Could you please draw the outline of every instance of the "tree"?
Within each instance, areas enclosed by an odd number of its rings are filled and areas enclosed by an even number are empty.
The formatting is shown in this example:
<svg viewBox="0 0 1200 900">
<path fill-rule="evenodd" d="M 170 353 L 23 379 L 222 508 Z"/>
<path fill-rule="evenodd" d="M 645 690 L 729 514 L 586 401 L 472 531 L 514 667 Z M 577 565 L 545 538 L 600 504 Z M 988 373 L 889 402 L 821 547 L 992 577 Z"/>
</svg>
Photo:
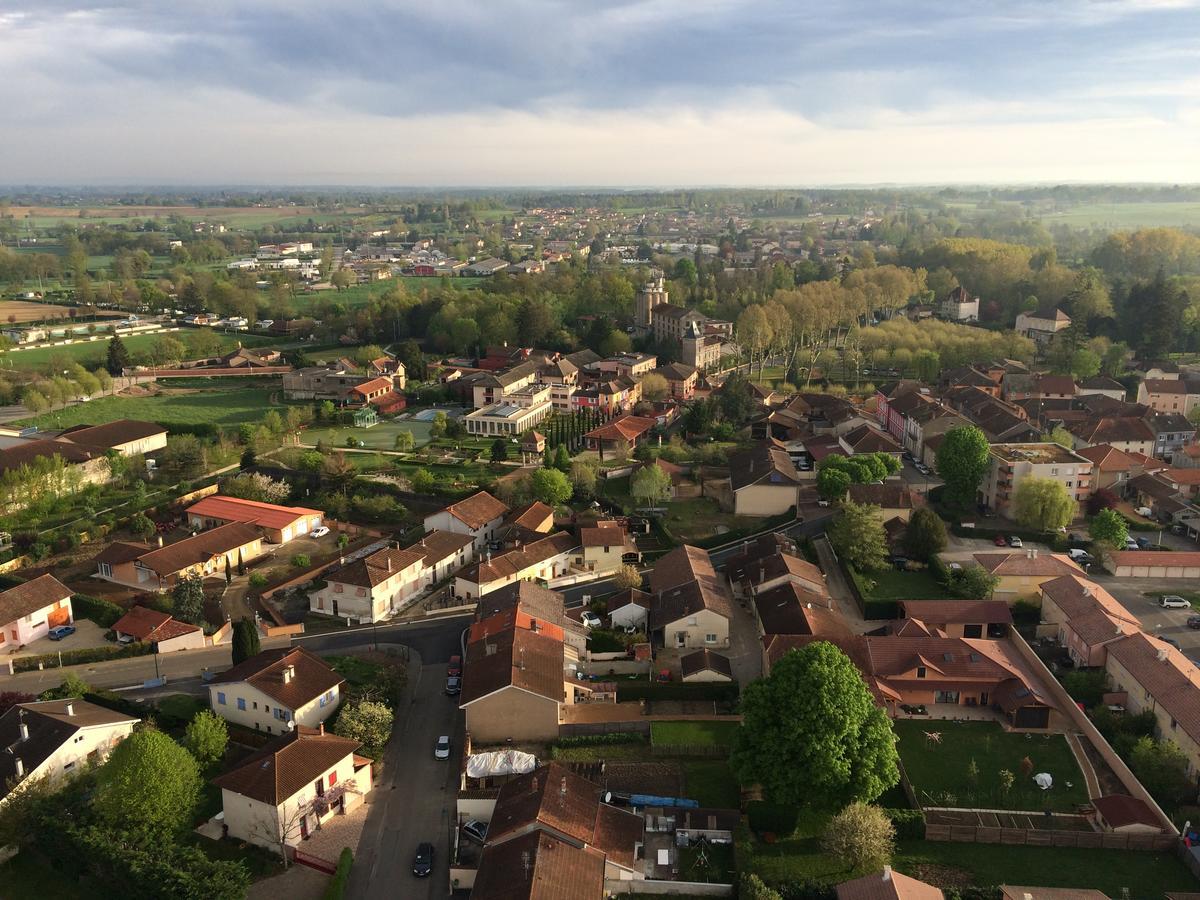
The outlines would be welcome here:
<svg viewBox="0 0 1200 900">
<path fill-rule="evenodd" d="M 496 438 L 493 442 L 490 449 L 490 457 L 493 462 L 502 462 L 508 460 L 508 445 L 506 440 L 502 438 Z"/>
<path fill-rule="evenodd" d="M 432 491 L 435 483 L 435 478 L 429 470 L 424 468 L 420 468 L 413 472 L 410 478 L 410 481 L 413 491 L 419 494 L 427 494 Z"/>
<path fill-rule="evenodd" d="M 172 590 L 172 607 L 174 616 L 183 621 L 198 625 L 205 624 L 204 611 L 205 597 L 202 578 L 195 574 L 189 574 L 180 578 Z"/>
<path fill-rule="evenodd" d="M 50 401 L 42 392 L 35 390 L 29 389 L 23 394 L 22 402 L 25 408 L 33 415 L 39 415 L 49 410 L 51 405 Z"/>
<path fill-rule="evenodd" d="M 232 563 L 227 555 L 225 562 L 225 571 L 224 573 L 227 586 L 233 581 L 233 574 Z"/>
<path fill-rule="evenodd" d="M 1073 435 L 1061 425 L 1057 425 L 1050 431 L 1042 435 L 1043 440 L 1048 442 L 1055 443 L 1065 448 L 1069 449 L 1073 447 Z"/>
<path fill-rule="evenodd" d="M 649 401 L 657 401 L 665 399 L 669 395 L 670 389 L 669 383 L 665 377 L 655 372 L 650 372 L 641 379 L 642 398 Z"/>
<path fill-rule="evenodd" d="M 1093 517 L 1089 526 L 1089 533 L 1093 540 L 1105 543 L 1113 547 L 1119 548 L 1124 546 L 1128 538 L 1128 522 L 1117 510 L 1109 508 L 1102 510 Z"/>
<path fill-rule="evenodd" d="M 401 431 L 395 436 L 394 443 L 394 450 L 402 452 L 408 452 L 412 451 L 415 445 L 414 435 L 408 431 Z"/>
<path fill-rule="evenodd" d="M 882 569 L 886 563 L 887 553 L 886 536 L 877 506 L 846 501 L 842 506 L 832 525 L 828 530 L 828 537 L 834 548 L 845 561 L 861 572 Z"/>
<path fill-rule="evenodd" d="M 945 523 L 930 507 L 922 507 L 914 511 L 906 528 L 904 540 L 905 550 L 910 557 L 924 562 L 932 562 L 935 556 L 946 548 L 948 539 Z"/>
<path fill-rule="evenodd" d="M 1015 775 L 1011 770 L 1003 769 L 998 772 L 998 777 L 1000 788 L 1002 795 L 1007 796 L 1011 790 L 1015 782 Z"/>
<path fill-rule="evenodd" d="M 38 698 L 33 695 L 17 691 L 4 691 L 0 693 L 0 715 L 7 711 L 12 707 L 18 704 L 32 702 Z"/>
<path fill-rule="evenodd" d="M 232 639 L 232 660 L 235 665 L 259 653 L 261 646 L 259 628 L 251 618 L 241 618 L 233 622 Z"/>
<path fill-rule="evenodd" d="M 977 489 L 989 467 L 989 447 L 986 435 L 977 427 L 970 424 L 949 429 L 936 453 L 936 466 L 938 473 L 945 481 L 943 496 L 947 504 L 960 510 L 969 507 L 975 500 Z"/>
<path fill-rule="evenodd" d="M 92 690 L 91 686 L 74 673 L 69 673 L 57 688 L 48 689 L 39 695 L 39 699 L 45 700 L 81 698 Z"/>
<path fill-rule="evenodd" d="M 596 465 L 590 461 L 582 460 L 575 460 L 571 466 L 570 479 L 576 495 L 583 499 L 589 499 L 594 496 L 598 478 Z"/>
<path fill-rule="evenodd" d="M 730 763 L 742 784 L 761 784 L 767 797 L 774 803 L 830 810 L 854 801 L 870 802 L 899 781 L 898 758 L 892 730 L 885 713 L 875 703 L 857 667 L 842 650 L 829 642 L 815 642 L 788 653 L 772 666 L 769 676 L 750 683 L 742 694 L 743 725 Z"/>
<path fill-rule="evenodd" d="M 1157 741 L 1148 736 L 1142 736 L 1133 746 L 1129 759 L 1131 769 L 1143 785 L 1159 803 L 1169 807 L 1193 801 L 1196 793 L 1194 783 L 1188 774 L 1188 758 L 1172 740 Z"/>
<path fill-rule="evenodd" d="M 950 577 L 950 589 L 955 595 L 965 599 L 980 600 L 990 599 L 996 587 L 999 583 L 999 577 L 990 573 L 980 565 L 973 564 L 951 572 Z"/>
<path fill-rule="evenodd" d="M 782 895 L 777 891 L 769 887 L 755 874 L 743 873 L 737 892 L 738 900 L 782 900 Z"/>
<path fill-rule="evenodd" d="M 155 523 L 144 514 L 139 512 L 130 519 L 129 528 L 132 533 L 144 540 L 148 540 L 156 533 L 157 529 Z"/>
<path fill-rule="evenodd" d="M 240 459 L 240 468 L 244 470 L 254 467 L 257 462 L 257 455 L 253 447 L 248 446 L 243 452 Z"/>
<path fill-rule="evenodd" d="M 1102 361 L 1101 357 L 1093 351 L 1086 348 L 1080 348 L 1073 352 L 1070 359 L 1070 373 L 1078 380 L 1083 380 L 1096 375 L 1100 372 Z"/>
<path fill-rule="evenodd" d="M 445 412 L 437 410 L 431 422 L 430 433 L 432 439 L 441 439 L 446 435 L 447 425 L 447 416 Z"/>
<path fill-rule="evenodd" d="M 1064 485 L 1055 479 L 1027 476 L 1019 482 L 1014 495 L 1015 519 L 1023 526 L 1045 532 L 1051 532 L 1070 523 L 1076 514 L 1078 507 L 1077 503 Z"/>
<path fill-rule="evenodd" d="M 643 465 L 634 472 L 630 480 L 630 495 L 643 506 L 653 506 L 657 503 L 665 501 L 670 497 L 672 485 L 669 473 L 652 462 Z"/>
<path fill-rule="evenodd" d="M 106 368 L 109 374 L 115 377 L 123 374 L 124 369 L 131 365 L 129 353 L 119 335 L 113 335 L 108 344 L 106 363 Z"/>
<path fill-rule="evenodd" d="M 184 745 L 195 759 L 201 771 L 211 770 L 223 759 L 228 741 L 228 730 L 225 720 L 209 710 L 201 710 L 185 728 Z"/>
<path fill-rule="evenodd" d="M 856 801 L 844 808 L 829 821 L 821 843 L 823 849 L 852 869 L 875 869 L 890 861 L 895 847 L 895 829 L 893 823 L 880 807 Z"/>
<path fill-rule="evenodd" d="M 144 728 L 136 731 L 119 743 L 97 775 L 92 807 L 98 817 L 112 828 L 133 833 L 146 841 L 160 841 L 163 835 L 179 834 L 189 829 L 202 785 L 197 761 L 181 746 L 164 733 L 150 728 Z"/>
<path fill-rule="evenodd" d="M 569 500 L 572 494 L 572 488 L 566 476 L 557 469 L 538 468 L 531 476 L 531 487 L 534 498 L 553 507 L 560 505 Z"/>
<path fill-rule="evenodd" d="M 559 444 L 555 451 L 554 460 L 554 467 L 565 474 L 570 472 L 571 466 L 571 457 L 566 444 Z"/>
<path fill-rule="evenodd" d="M 622 591 L 637 589 L 642 589 L 643 578 L 636 566 L 624 563 L 613 577 L 613 583 L 617 590 Z"/>
<path fill-rule="evenodd" d="M 844 469 L 831 466 L 819 469 L 817 476 L 817 490 L 822 499 L 830 501 L 839 500 L 845 497 L 849 487 L 853 480 L 852 475 Z"/>
<path fill-rule="evenodd" d="M 361 700 L 356 702 L 347 702 L 339 712 L 332 729 L 334 733 L 340 736 L 360 741 L 367 756 L 378 757 L 382 752 L 392 732 L 394 718 L 391 710 L 385 704 L 370 700 Z"/>
<path fill-rule="evenodd" d="M 330 276 L 330 282 L 335 288 L 339 292 L 347 288 L 354 282 L 355 278 L 354 274 L 348 269 L 344 268 L 339 268 Z"/>
</svg>

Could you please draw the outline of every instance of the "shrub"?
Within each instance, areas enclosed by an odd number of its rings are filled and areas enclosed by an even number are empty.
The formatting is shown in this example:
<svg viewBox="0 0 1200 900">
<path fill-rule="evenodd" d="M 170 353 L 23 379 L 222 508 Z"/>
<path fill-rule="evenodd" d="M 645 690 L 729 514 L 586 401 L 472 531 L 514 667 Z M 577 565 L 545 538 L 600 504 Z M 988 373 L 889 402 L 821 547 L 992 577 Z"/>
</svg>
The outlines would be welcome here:
<svg viewBox="0 0 1200 900">
<path fill-rule="evenodd" d="M 856 801 L 831 818 L 821 842 L 823 849 L 851 868 L 875 867 L 889 862 L 894 851 L 895 829 L 891 821 L 881 808 Z"/>
<path fill-rule="evenodd" d="M 886 808 L 882 810 L 892 823 L 898 840 L 923 840 L 925 836 L 925 819 L 922 809 L 904 809 Z"/>
<path fill-rule="evenodd" d="M 13 661 L 14 672 L 36 671 L 40 664 L 45 668 L 53 668 L 61 665 L 66 666 L 146 655 L 152 652 L 152 645 L 145 642 L 135 642 L 125 645 L 84 648 L 45 654 L 37 656 L 20 657 Z"/>
<path fill-rule="evenodd" d="M 321 900 L 342 900 L 345 892 L 353 862 L 353 852 L 347 847 L 341 851 L 334 875 L 328 883 Z"/>
<path fill-rule="evenodd" d="M 648 735 L 634 732 L 615 732 L 610 733 L 587 735 L 576 735 L 560 737 L 555 743 L 556 747 L 562 748 L 617 745 L 632 743 L 649 743 Z"/>
<path fill-rule="evenodd" d="M 83 618 L 93 621 L 102 628 L 109 629 L 124 615 L 124 611 L 120 606 L 102 598 L 98 598 L 82 594 L 77 594 L 72 596 L 72 608 L 76 618 Z"/>
<path fill-rule="evenodd" d="M 299 568 L 308 568 L 311 564 L 311 559 L 309 555 L 305 554 L 297 554 L 293 556 L 291 561 L 293 566 Z"/>
<path fill-rule="evenodd" d="M 268 583 L 268 579 L 266 575 L 259 572 L 255 572 L 250 575 L 249 580 L 250 587 L 259 588 L 265 587 Z"/>
<path fill-rule="evenodd" d="M 765 801 L 751 801 L 747 806 L 748 821 L 752 830 L 758 833 L 772 833 L 785 838 L 794 832 L 798 824 L 799 808 L 791 805 L 776 804 Z"/>
</svg>

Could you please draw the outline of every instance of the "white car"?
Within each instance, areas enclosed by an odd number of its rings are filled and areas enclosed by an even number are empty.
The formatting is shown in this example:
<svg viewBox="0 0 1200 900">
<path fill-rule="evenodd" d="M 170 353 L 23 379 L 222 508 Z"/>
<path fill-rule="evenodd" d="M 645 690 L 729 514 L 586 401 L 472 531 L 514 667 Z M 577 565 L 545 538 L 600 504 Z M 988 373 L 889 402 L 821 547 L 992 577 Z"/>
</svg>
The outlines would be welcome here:
<svg viewBox="0 0 1200 900">
<path fill-rule="evenodd" d="M 1167 609 L 1188 609 L 1192 606 L 1187 599 L 1177 595 L 1163 595 L 1159 600 L 1160 607 Z"/>
<path fill-rule="evenodd" d="M 438 738 L 435 748 L 435 759 L 440 760 L 448 760 L 450 756 L 450 751 L 451 747 L 450 740 L 450 736 L 443 735 Z"/>
<path fill-rule="evenodd" d="M 330 530 L 327 526 L 320 526 L 310 531 L 310 536 L 314 538 L 320 538 L 329 534 Z"/>
<path fill-rule="evenodd" d="M 586 611 L 581 614 L 581 621 L 583 625 L 589 628 L 599 628 L 602 624 L 602 619 L 595 613 L 590 611 Z"/>
<path fill-rule="evenodd" d="M 1135 509 L 1135 512 L 1140 516 L 1147 518 L 1153 518 L 1153 511 L 1151 508 L 1143 506 Z"/>
<path fill-rule="evenodd" d="M 1134 551 L 1139 549 L 1139 547 L 1136 540 L 1132 538 L 1127 538 L 1124 547 L 1125 550 L 1132 550 Z"/>
</svg>

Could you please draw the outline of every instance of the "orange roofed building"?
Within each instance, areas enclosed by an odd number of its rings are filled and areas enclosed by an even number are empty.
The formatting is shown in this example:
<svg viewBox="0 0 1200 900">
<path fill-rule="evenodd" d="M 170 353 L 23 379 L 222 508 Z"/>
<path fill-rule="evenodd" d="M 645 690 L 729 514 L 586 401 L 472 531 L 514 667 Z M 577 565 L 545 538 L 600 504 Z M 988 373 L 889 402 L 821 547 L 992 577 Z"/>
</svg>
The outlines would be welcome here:
<svg viewBox="0 0 1200 900">
<path fill-rule="evenodd" d="M 187 509 L 189 526 L 203 530 L 234 522 L 240 522 L 255 525 L 263 530 L 266 540 L 270 543 L 281 544 L 308 533 L 322 525 L 323 513 L 319 510 L 278 505 L 239 498 L 216 495 L 202 499 Z"/>
</svg>

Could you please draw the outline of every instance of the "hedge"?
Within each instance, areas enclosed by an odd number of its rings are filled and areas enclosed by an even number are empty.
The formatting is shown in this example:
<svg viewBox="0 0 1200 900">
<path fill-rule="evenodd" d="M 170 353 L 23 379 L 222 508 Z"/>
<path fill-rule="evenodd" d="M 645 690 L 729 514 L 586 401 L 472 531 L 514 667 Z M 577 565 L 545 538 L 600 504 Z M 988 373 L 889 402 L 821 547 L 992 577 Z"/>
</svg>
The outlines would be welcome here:
<svg viewBox="0 0 1200 900">
<path fill-rule="evenodd" d="M 152 650 L 152 644 L 144 642 L 134 642 L 129 644 L 62 651 L 35 656 L 19 657 L 13 661 L 14 672 L 36 671 L 39 667 L 39 663 L 45 668 L 56 668 L 60 666 L 65 666 L 135 657 L 150 654 Z"/>
<path fill-rule="evenodd" d="M 554 742 L 554 746 L 561 748 L 616 745 L 635 743 L 648 743 L 650 738 L 646 734 L 630 732 L 614 732 L 601 734 L 564 736 Z"/>
<path fill-rule="evenodd" d="M 892 823 L 895 829 L 897 840 L 923 840 L 925 836 L 925 819 L 922 809 L 906 809 L 886 808 L 882 810 Z"/>
<path fill-rule="evenodd" d="M 72 598 L 72 607 L 76 618 L 83 618 L 91 620 L 102 628 L 109 629 L 124 615 L 125 609 L 105 599 L 83 594 L 75 594 Z"/>
<path fill-rule="evenodd" d="M 773 803 L 759 800 L 747 803 L 747 814 L 750 827 L 756 833 L 772 833 L 780 837 L 787 837 L 794 832 L 798 824 L 799 808 L 794 806 Z"/>
<path fill-rule="evenodd" d="M 735 683 L 694 683 L 696 684 L 645 682 L 638 681 L 618 683 L 617 702 L 643 700 L 707 700 L 721 702 L 736 702 L 739 696 L 739 686 Z"/>
<path fill-rule="evenodd" d="M 339 857 L 336 869 L 322 896 L 322 900 L 342 900 L 346 889 L 353 861 L 353 852 L 347 847 L 342 850 Z"/>
<path fill-rule="evenodd" d="M 146 711 L 145 707 L 129 700 L 113 691 L 101 690 L 84 693 L 83 699 L 95 704 L 125 715 L 140 719 L 144 718 Z"/>
</svg>

